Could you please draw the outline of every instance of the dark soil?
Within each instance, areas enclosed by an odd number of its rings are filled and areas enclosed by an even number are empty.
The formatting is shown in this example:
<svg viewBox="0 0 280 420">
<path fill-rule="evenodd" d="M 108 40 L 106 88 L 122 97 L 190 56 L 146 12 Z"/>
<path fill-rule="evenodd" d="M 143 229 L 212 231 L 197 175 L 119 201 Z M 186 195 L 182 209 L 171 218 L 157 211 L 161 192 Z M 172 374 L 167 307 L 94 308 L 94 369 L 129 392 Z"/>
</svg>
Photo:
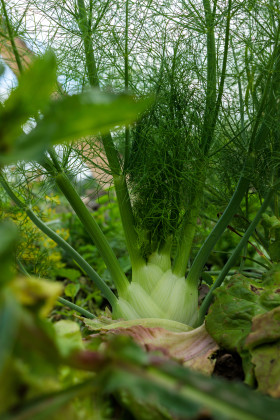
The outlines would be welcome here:
<svg viewBox="0 0 280 420">
<path fill-rule="evenodd" d="M 244 374 L 242 366 L 242 361 L 240 357 L 237 353 L 229 353 L 224 350 L 217 350 L 219 351 L 215 354 L 216 362 L 213 374 L 215 376 L 226 378 L 227 380 L 234 381 L 232 380 L 243 381 L 244 379 Z"/>
</svg>

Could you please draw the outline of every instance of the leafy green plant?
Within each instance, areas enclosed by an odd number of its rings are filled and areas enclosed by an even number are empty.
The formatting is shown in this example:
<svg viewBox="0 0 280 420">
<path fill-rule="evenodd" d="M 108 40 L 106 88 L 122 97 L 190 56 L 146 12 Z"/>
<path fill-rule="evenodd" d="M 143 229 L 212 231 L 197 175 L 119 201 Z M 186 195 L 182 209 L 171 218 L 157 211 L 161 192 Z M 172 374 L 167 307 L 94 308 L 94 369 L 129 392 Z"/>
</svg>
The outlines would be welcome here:
<svg viewBox="0 0 280 420">
<path fill-rule="evenodd" d="M 8 219 L 15 223 L 20 233 L 20 239 L 17 243 L 16 256 L 17 265 L 21 271 L 25 270 L 31 274 L 42 277 L 50 276 L 51 272 L 63 267 L 65 263 L 62 260 L 62 254 L 59 249 L 56 248 L 54 243 L 38 230 L 25 214 L 24 212 L 14 207 L 10 201 L 6 199 L 7 197 L 1 196 L 1 211 L 0 216 L 3 221 Z M 69 236 L 69 230 L 63 227 L 56 221 L 57 215 L 54 209 L 49 205 L 53 198 L 51 197 L 47 197 L 47 203 L 45 202 L 43 206 L 38 206 L 38 202 L 34 205 L 38 210 L 42 218 L 46 219 L 56 227 L 56 232 L 63 236 L 66 240 Z M 55 199 L 57 204 L 58 197 L 56 197 Z"/>
</svg>

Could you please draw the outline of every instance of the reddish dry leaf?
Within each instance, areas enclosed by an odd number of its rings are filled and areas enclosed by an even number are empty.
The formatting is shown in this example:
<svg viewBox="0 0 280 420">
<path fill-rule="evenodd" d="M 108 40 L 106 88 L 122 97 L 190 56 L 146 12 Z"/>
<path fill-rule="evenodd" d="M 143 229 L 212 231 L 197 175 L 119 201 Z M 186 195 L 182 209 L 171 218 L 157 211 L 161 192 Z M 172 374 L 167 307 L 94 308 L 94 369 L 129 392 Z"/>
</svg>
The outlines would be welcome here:
<svg viewBox="0 0 280 420">
<path fill-rule="evenodd" d="M 115 328 L 113 323 L 111 330 L 101 330 L 99 335 L 108 334 L 120 334 L 130 336 L 136 342 L 149 351 L 160 351 L 168 357 L 176 359 L 191 368 L 210 375 L 213 371 L 214 367 L 214 361 L 210 357 L 219 349 L 216 343 L 207 332 L 204 325 L 187 332 L 173 332 L 160 327 L 145 327 L 141 325 L 130 326 L 126 328 L 124 326 Z"/>
</svg>

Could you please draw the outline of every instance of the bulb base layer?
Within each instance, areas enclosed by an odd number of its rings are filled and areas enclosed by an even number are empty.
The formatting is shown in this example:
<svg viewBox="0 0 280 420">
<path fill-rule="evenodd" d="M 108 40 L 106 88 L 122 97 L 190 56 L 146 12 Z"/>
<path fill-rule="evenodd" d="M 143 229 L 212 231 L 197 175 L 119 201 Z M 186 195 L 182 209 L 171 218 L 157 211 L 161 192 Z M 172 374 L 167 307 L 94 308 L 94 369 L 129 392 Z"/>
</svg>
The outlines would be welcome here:
<svg viewBox="0 0 280 420">
<path fill-rule="evenodd" d="M 157 265 L 150 262 L 141 266 L 134 271 L 131 282 L 124 293 L 121 294 L 113 310 L 113 315 L 115 319 L 121 318 L 125 320 L 133 320 L 149 318 L 156 318 L 179 322 L 191 326 L 196 322 L 198 311 L 198 292 L 189 286 L 186 282 L 185 277 L 179 277 L 173 273 L 171 269 L 164 271 Z"/>
</svg>

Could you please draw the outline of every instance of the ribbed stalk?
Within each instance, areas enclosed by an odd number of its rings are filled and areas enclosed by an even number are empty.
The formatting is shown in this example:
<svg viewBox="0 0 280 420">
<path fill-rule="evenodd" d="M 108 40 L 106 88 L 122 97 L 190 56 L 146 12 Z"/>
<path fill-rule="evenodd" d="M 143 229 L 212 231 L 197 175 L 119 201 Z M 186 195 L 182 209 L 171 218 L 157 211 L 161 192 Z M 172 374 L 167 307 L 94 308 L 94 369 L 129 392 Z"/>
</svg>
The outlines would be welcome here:
<svg viewBox="0 0 280 420">
<path fill-rule="evenodd" d="M 138 246 L 138 238 L 134 226 L 134 222 L 129 195 L 125 178 L 123 175 L 114 177 L 114 182 L 115 188 L 117 192 L 117 197 L 121 218 L 126 240 L 126 243 L 132 265 L 132 269 L 134 269 L 145 263 L 144 259 L 141 257 Z"/>
<path fill-rule="evenodd" d="M 65 306 L 69 307 L 69 308 L 74 310 L 79 313 L 85 317 L 89 319 L 94 319 L 95 317 L 93 314 L 81 307 L 63 298 L 60 297 L 56 300 Z"/>
<path fill-rule="evenodd" d="M 228 5 L 228 11 L 226 28 L 225 41 L 222 70 L 221 75 L 220 81 L 215 109 L 213 116 L 212 128 L 213 132 L 212 131 L 211 137 L 213 136 L 215 128 L 217 122 L 223 94 L 224 90 L 224 86 L 226 75 L 227 61 L 229 46 L 230 28 L 230 24 L 231 10 L 232 0 L 229 0 Z M 210 147 L 210 144 L 207 146 Z M 205 151 L 208 152 L 208 150 Z"/>
<path fill-rule="evenodd" d="M 277 44 L 279 37 L 280 28 L 279 27 L 276 37 L 276 41 L 269 68 L 271 70 L 268 76 L 258 112 L 252 132 L 248 149 L 248 158 L 245 163 L 241 177 L 234 193 L 226 209 L 213 230 L 208 237 L 199 251 L 194 261 L 187 278 L 187 282 L 198 284 L 199 278 L 203 268 L 213 248 L 230 221 L 239 205 L 249 186 L 250 182 L 247 176 L 248 172 L 250 175 L 254 169 L 255 159 L 255 151 L 264 140 L 267 129 L 267 118 L 271 115 L 272 111 L 271 106 L 267 106 L 274 98 L 274 93 L 272 87 L 278 79 L 279 75 L 277 66 L 279 65 L 280 49 Z M 272 71 L 274 67 L 274 72 Z"/>
<path fill-rule="evenodd" d="M 231 0 L 229 0 L 226 34 L 222 72 L 217 101 L 216 100 L 216 53 L 214 27 L 214 12 L 212 12 L 209 0 L 203 0 L 204 5 L 205 19 L 207 30 L 207 80 L 206 103 L 203 128 L 202 135 L 203 147 L 205 155 L 207 155 L 211 144 L 219 111 L 224 85 L 227 60 L 229 39 Z M 176 257 L 174 262 L 173 271 L 177 275 L 181 276 L 185 274 L 186 269 L 196 229 L 196 220 L 199 213 L 200 194 L 197 194 L 188 216 L 185 220 L 180 238 Z"/>
<path fill-rule="evenodd" d="M 125 90 L 126 94 L 128 92 L 129 84 L 129 59 L 128 44 L 129 38 L 128 40 L 129 18 L 129 0 L 126 0 L 125 17 L 125 41 L 124 62 L 124 71 L 125 75 L 124 80 L 125 86 Z M 124 164 L 124 168 L 126 168 L 128 163 L 130 147 L 130 135 L 129 128 L 127 125 L 125 128 L 125 143 Z"/>
<path fill-rule="evenodd" d="M 92 44 L 91 33 L 91 29 L 89 26 L 89 21 L 87 18 L 87 14 L 85 5 L 84 0 L 77 0 L 79 13 L 78 24 L 83 37 L 84 46 L 85 50 L 86 66 L 90 83 L 91 86 L 95 87 L 99 87 L 99 81 L 98 77 L 96 61 L 94 55 Z"/>
<path fill-rule="evenodd" d="M 73 258 L 87 274 L 90 278 L 96 285 L 110 303 L 113 306 L 117 301 L 116 297 L 111 290 L 95 271 L 83 258 L 79 253 L 75 250 L 63 239 L 52 230 L 34 214 L 32 210 L 25 210 L 27 215 L 39 229 L 57 243 L 60 247 L 64 249 L 67 254 Z"/>
<path fill-rule="evenodd" d="M 129 283 L 119 264 L 117 259 L 100 228 L 83 202 L 69 179 L 65 173 L 62 172 L 55 176 L 55 181 L 58 186 L 71 205 L 78 217 L 85 227 L 89 235 L 98 249 L 103 259 L 111 274 L 117 289 L 120 294 L 125 292 L 129 284 Z"/>
<path fill-rule="evenodd" d="M 216 70 L 217 66 L 216 59 L 216 48 L 215 44 L 214 23 L 214 16 L 211 10 L 210 0 L 203 0 L 204 11 L 205 15 L 205 21 L 207 32 L 207 78 L 206 99 L 206 103 L 203 126 L 202 133 L 202 147 L 205 152 L 209 151 L 210 144 L 214 130 L 214 112 L 216 104 L 216 85 L 217 81 Z"/>
<path fill-rule="evenodd" d="M 210 254 L 216 243 L 226 228 L 229 222 L 234 215 L 241 202 L 244 195 L 245 194 L 249 184 L 249 180 L 242 176 L 240 179 L 235 191 L 228 205 L 215 227 L 210 234 L 206 240 L 196 256 L 189 273 L 187 277 L 187 282 L 191 285 L 195 284 L 198 285 L 199 278 L 203 268 Z"/>
<path fill-rule="evenodd" d="M 135 229 L 134 229 L 133 216 L 129 194 L 125 177 L 122 173 L 118 153 L 113 142 L 112 135 L 110 133 L 102 136 L 102 141 L 111 171 L 113 175 L 114 182 L 119 208 L 126 241 L 127 247 L 131 260 L 132 266 L 137 266 L 145 262 L 141 258 L 140 253 L 137 247 L 137 235 Z M 88 32 L 88 20 L 84 0 L 78 0 L 79 18 L 78 23 L 83 37 L 86 60 L 86 64 L 89 77 L 89 82 L 92 87 L 99 87 L 99 80 L 96 68 L 96 64 L 91 39 Z M 125 86 L 128 87 L 128 62 L 126 59 L 125 63 L 126 73 L 125 82 Z M 128 5 L 127 3 L 126 16 L 126 25 L 128 28 Z M 126 151 L 126 158 L 129 152 Z M 128 131 L 126 135 L 128 136 Z"/>
<path fill-rule="evenodd" d="M 113 308 L 117 303 L 117 299 L 111 290 L 106 284 L 99 276 L 96 272 L 83 258 L 79 253 L 75 250 L 62 238 L 51 229 L 42 221 L 36 216 L 34 212 L 25 205 L 24 202 L 15 195 L 2 175 L 0 173 L 0 181 L 2 185 L 6 192 L 13 201 L 22 209 L 38 228 L 55 242 L 72 258 L 77 262 L 82 269 L 86 272 L 89 277 L 96 285 Z"/>
<path fill-rule="evenodd" d="M 259 222 L 263 213 L 266 209 L 270 203 L 275 189 L 271 189 L 267 194 L 257 214 L 254 219 L 249 226 L 244 235 L 220 273 L 203 302 L 200 308 L 199 313 L 199 318 L 197 326 L 203 323 L 204 318 L 213 298 L 213 291 L 222 284 L 223 281 L 229 271 L 235 264 L 237 260 L 240 255 L 242 250 L 255 230 L 257 225 Z"/>
<path fill-rule="evenodd" d="M 113 175 L 114 184 L 117 197 L 120 214 L 125 236 L 127 248 L 131 261 L 132 267 L 140 266 L 138 264 L 144 264 L 144 260 L 142 259 L 137 245 L 138 243 L 138 237 L 134 227 L 134 219 L 127 185 L 125 175 L 123 175 L 120 164 L 117 151 L 114 145 L 110 132 L 109 134 L 102 136 L 102 140 L 108 162 Z"/>
<path fill-rule="evenodd" d="M 83 202 L 70 180 L 63 171 L 54 149 L 50 148 L 49 153 L 53 162 L 55 169 L 52 173 L 56 183 L 72 207 L 82 223 L 86 228 L 89 235 L 98 249 L 107 267 L 111 274 L 119 294 L 124 293 L 128 287 L 129 283 L 118 262 L 116 257 L 108 243 L 106 238 L 93 217 Z M 49 165 L 46 157 L 45 160 L 41 165 L 49 167 Z"/>
<path fill-rule="evenodd" d="M 8 32 L 9 36 L 13 51 L 13 53 L 15 57 L 19 72 L 20 73 L 22 73 L 23 72 L 23 68 L 19 54 L 19 53 L 14 40 L 13 31 L 12 27 L 11 27 L 7 12 L 5 2 L 4 0 L 1 0 L 2 7 L 6 22 Z"/>
<path fill-rule="evenodd" d="M 129 18 L 129 0 L 126 0 L 125 17 L 125 51 L 124 55 L 125 67 L 125 89 L 126 93 L 128 91 L 129 81 L 129 64 L 128 57 L 129 59 L 128 46 L 128 38 Z"/>
<path fill-rule="evenodd" d="M 197 220 L 199 213 L 200 208 L 199 207 L 201 194 L 197 195 L 193 203 L 192 203 L 190 211 L 186 214 L 181 233 L 178 243 L 177 249 L 177 253 L 175 258 L 172 271 L 177 277 L 185 276 L 186 271 L 189 259 L 193 241 L 195 234 L 197 226 Z"/>
<path fill-rule="evenodd" d="M 280 24 L 276 36 L 275 45 L 269 65 L 267 72 L 268 76 L 260 103 L 249 145 L 249 153 L 251 153 L 261 145 L 263 141 L 263 131 L 267 129 L 266 124 L 267 118 L 271 117 L 271 109 L 268 105 L 275 105 L 276 98 L 275 97 L 275 93 L 273 87 L 279 85 L 279 73 L 280 51 L 280 47 L 278 43 L 280 32 Z M 262 121 L 262 125 L 259 129 L 259 127 Z"/>
<path fill-rule="evenodd" d="M 207 156 L 211 144 L 218 116 L 224 88 L 228 52 L 230 25 L 231 0 L 229 0 L 227 21 L 224 52 L 221 78 L 218 91 L 218 96 L 216 101 L 216 53 L 214 27 L 214 12 L 212 12 L 209 0 L 204 0 L 203 3 L 204 4 L 205 18 L 207 30 L 207 80 L 206 103 L 203 131 L 202 135 L 204 152 Z M 184 222 L 177 254 L 174 264 L 173 272 L 178 275 L 185 275 L 185 273 L 196 229 L 196 220 L 199 214 L 200 194 L 198 194 L 195 199 L 190 211 L 189 217 Z"/>
</svg>

